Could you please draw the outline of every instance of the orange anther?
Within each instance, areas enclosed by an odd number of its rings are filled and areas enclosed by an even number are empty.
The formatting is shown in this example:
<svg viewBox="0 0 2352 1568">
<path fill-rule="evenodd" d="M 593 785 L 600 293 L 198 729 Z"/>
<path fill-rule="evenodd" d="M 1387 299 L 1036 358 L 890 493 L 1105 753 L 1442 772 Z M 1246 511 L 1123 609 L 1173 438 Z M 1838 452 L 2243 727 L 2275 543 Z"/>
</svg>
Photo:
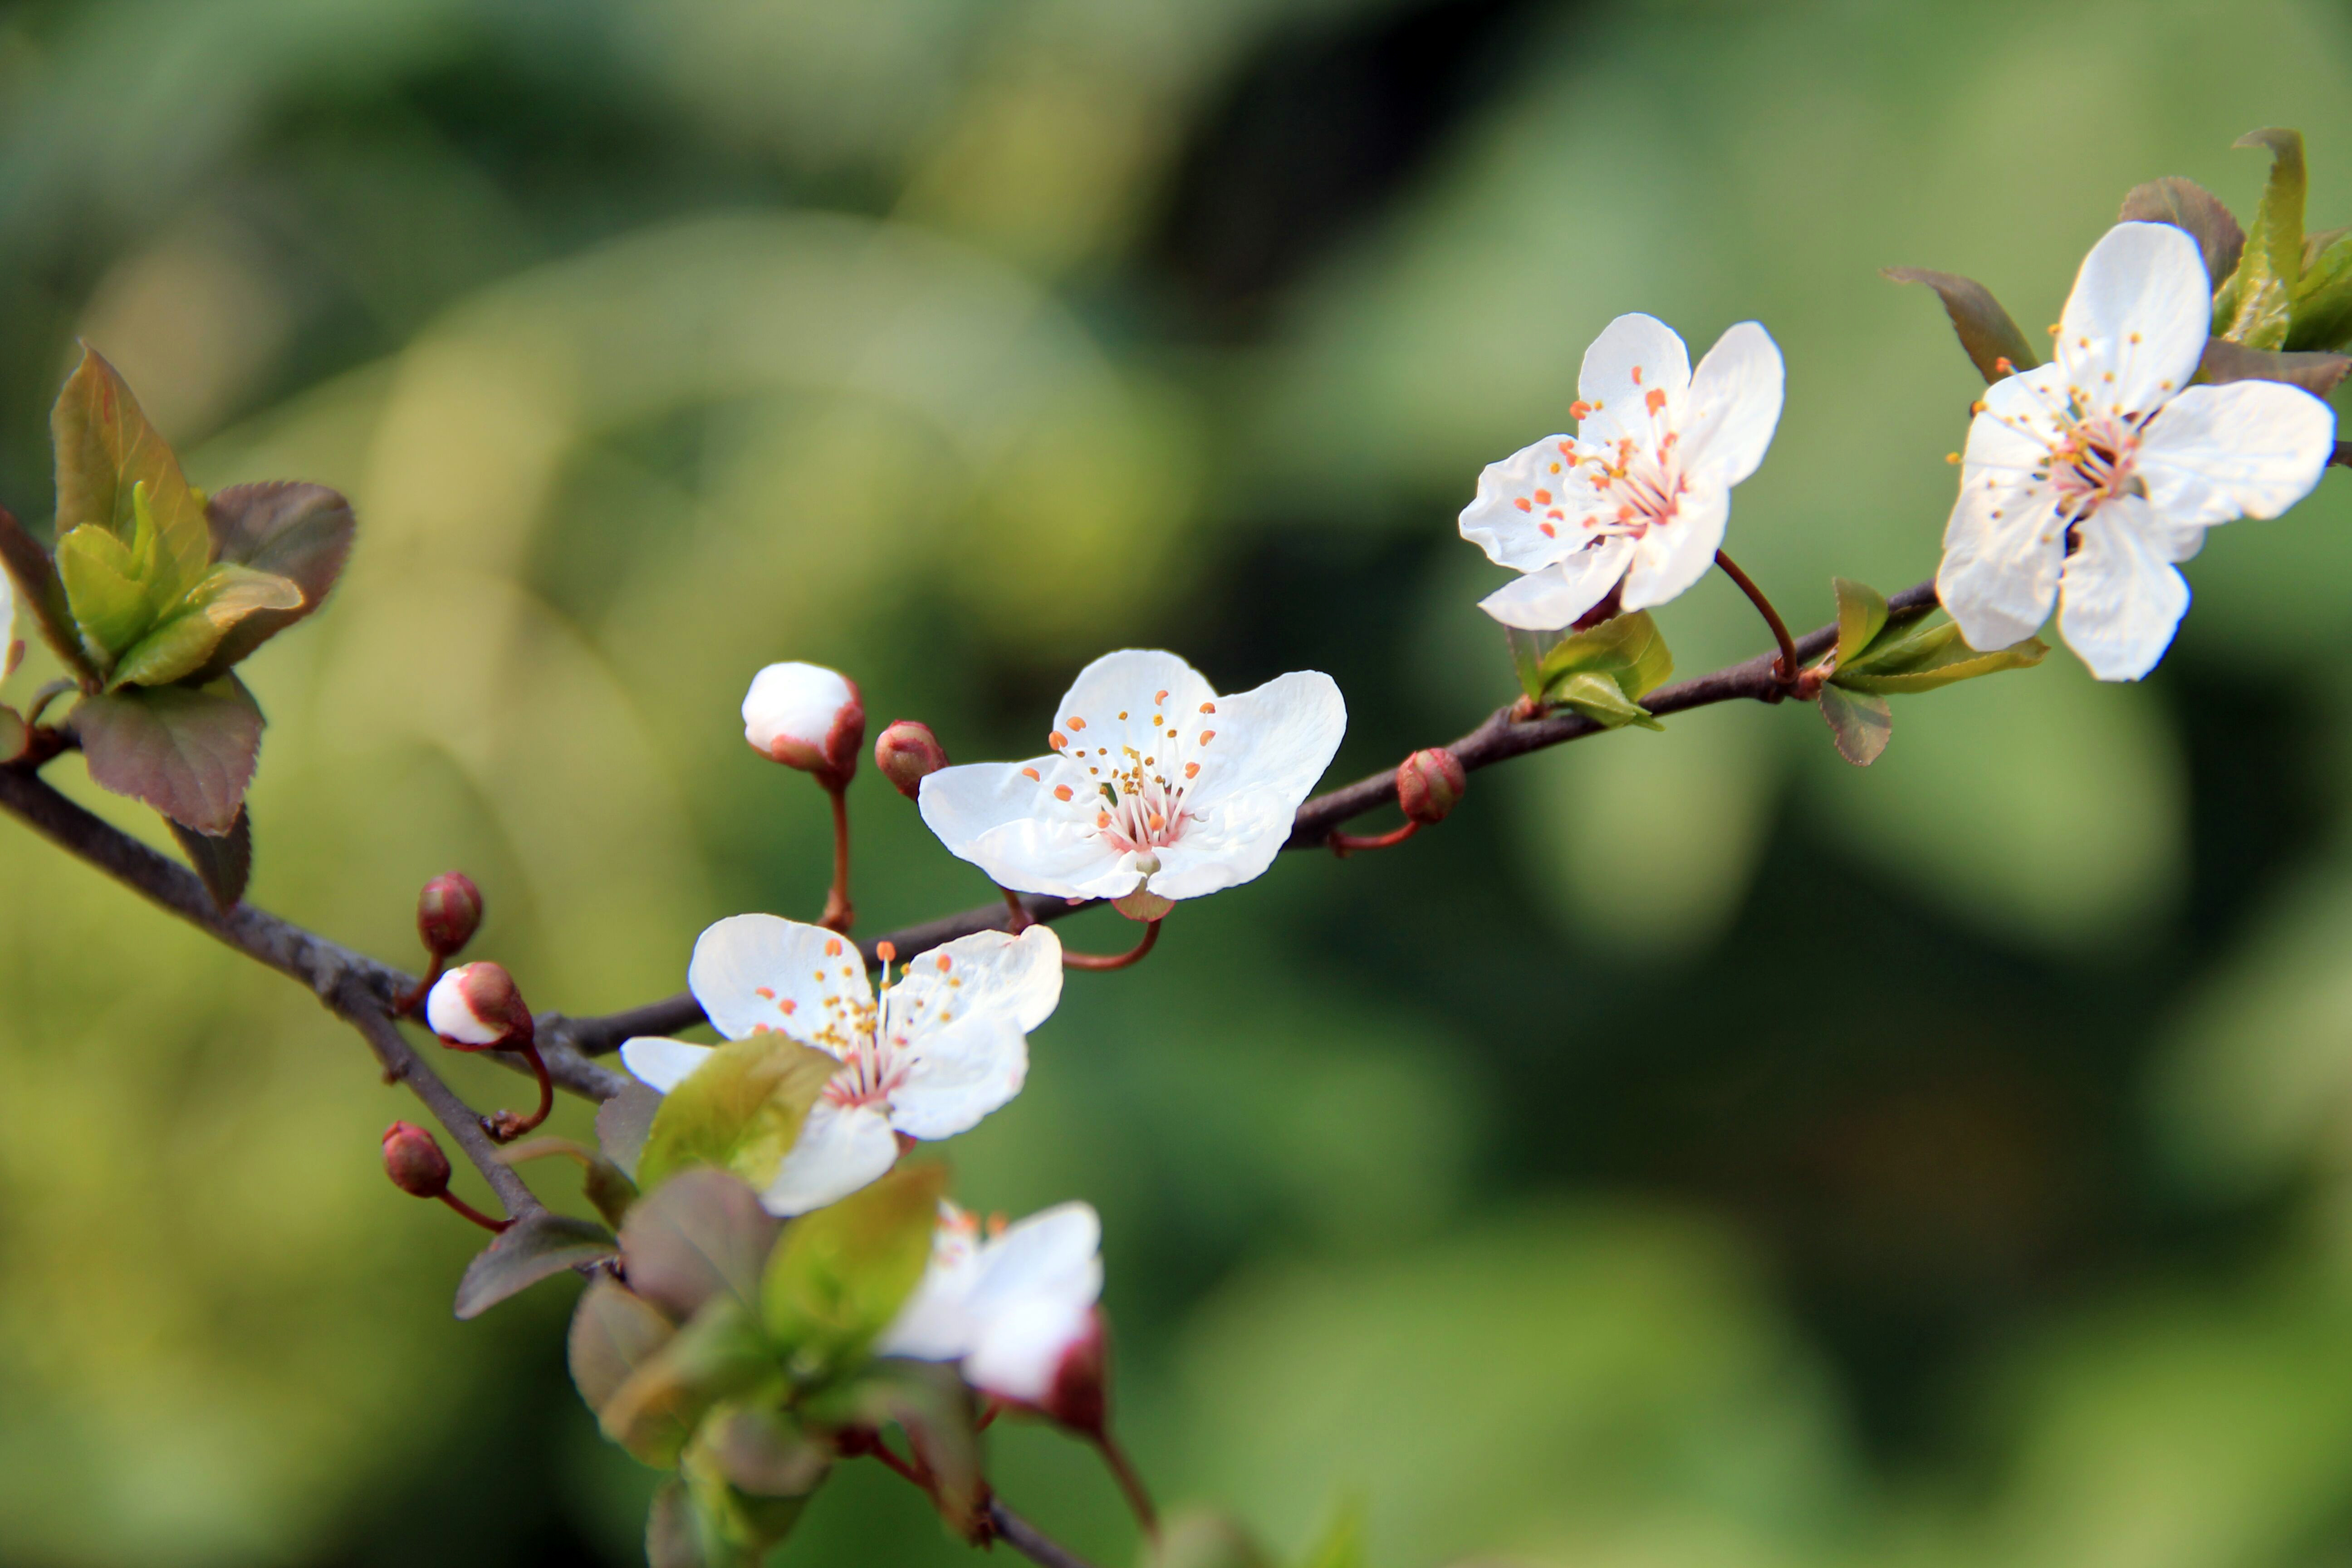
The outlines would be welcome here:
<svg viewBox="0 0 2352 1568">
<path fill-rule="evenodd" d="M 940 973 L 946 973 L 951 968 L 951 961 L 950 956 L 943 952 L 938 955 L 935 965 Z"/>
<path fill-rule="evenodd" d="M 1185 766 L 1184 773 L 1187 779 L 1197 777 L 1201 766 L 1196 763 L 1188 763 Z"/>
<path fill-rule="evenodd" d="M 1058 731 L 1051 731 L 1049 735 L 1049 749 L 1057 751 L 1068 744 L 1066 737 Z"/>
<path fill-rule="evenodd" d="M 1549 506 L 1553 500 L 1550 490 L 1539 489 L 1534 492 L 1534 499 L 1537 503 Z"/>
<path fill-rule="evenodd" d="M 787 998 L 780 1003 L 780 1009 L 785 1016 L 792 1016 L 796 1010 L 796 1001 Z"/>
<path fill-rule="evenodd" d="M 843 944 L 838 937 L 828 938 L 825 947 L 825 955 L 829 957 L 839 956 L 844 952 Z"/>
<path fill-rule="evenodd" d="M 1643 375 L 1643 367 L 1636 365 L 1632 367 L 1631 378 L 1637 386 L 1642 384 Z"/>
<path fill-rule="evenodd" d="M 775 1000 L 775 994 L 772 988 L 761 986 L 755 988 L 755 994 L 766 1000 Z"/>
<path fill-rule="evenodd" d="M 1652 388 L 1646 395 L 1645 402 L 1649 412 L 1654 415 L 1663 408 L 1666 401 L 1666 395 L 1661 388 Z"/>
<path fill-rule="evenodd" d="M 1547 521 L 1539 525 L 1541 532 L 1547 537 L 1557 537 L 1557 531 L 1552 522 Z"/>
<path fill-rule="evenodd" d="M 896 961 L 898 955 L 895 942 L 885 940 L 877 943 L 877 954 L 883 963 L 887 964 Z"/>
<path fill-rule="evenodd" d="M 1569 411 L 1572 418 L 1580 422 L 1589 417 L 1593 411 L 1595 405 L 1580 399 L 1571 403 Z M 1565 444 L 1561 444 L 1564 452 L 1568 449 Z"/>
<path fill-rule="evenodd" d="M 1020 770 L 1023 775 L 1033 781 L 1041 781 L 1041 776 L 1038 771 L 1033 767 L 1024 767 Z"/>
<path fill-rule="evenodd" d="M 1073 716 L 1067 721 L 1069 728 L 1073 731 L 1082 731 L 1086 726 L 1086 721 L 1082 717 Z"/>
<path fill-rule="evenodd" d="M 1164 705 L 1169 695 L 1168 691 L 1163 689 L 1156 693 L 1154 700 L 1155 705 Z"/>
<path fill-rule="evenodd" d="M 1073 792 L 1067 784 L 1055 785 L 1053 792 L 1058 800 L 1066 802 L 1073 798 Z"/>
<path fill-rule="evenodd" d="M 1533 504 L 1531 500 L 1525 497 L 1517 499 L 1515 505 L 1524 512 L 1531 512 L 1533 509 Z"/>
<path fill-rule="evenodd" d="M 1215 731 L 1203 730 L 1201 733 L 1199 739 L 1199 743 L 1205 744 L 1211 742 L 1214 736 Z"/>
<path fill-rule="evenodd" d="M 1098 812 L 1097 825 L 1098 828 L 1105 828 L 1110 826 L 1111 818 L 1108 813 Z"/>
</svg>

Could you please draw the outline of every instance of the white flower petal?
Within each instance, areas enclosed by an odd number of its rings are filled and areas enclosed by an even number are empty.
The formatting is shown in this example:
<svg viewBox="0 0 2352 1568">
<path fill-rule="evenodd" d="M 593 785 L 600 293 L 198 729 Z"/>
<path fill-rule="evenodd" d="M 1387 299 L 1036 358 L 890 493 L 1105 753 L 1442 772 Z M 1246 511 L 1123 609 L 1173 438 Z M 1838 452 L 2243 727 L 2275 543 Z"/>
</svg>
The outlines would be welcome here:
<svg viewBox="0 0 2352 1568">
<path fill-rule="evenodd" d="M 2210 324 L 2212 286 L 2196 242 L 2184 231 L 2168 224 L 2128 222 L 2113 226 L 2085 258 L 2062 316 L 2054 358 L 2064 369 L 2066 384 L 2088 409 L 2145 416 L 2189 383 L 2201 357 Z"/>
<path fill-rule="evenodd" d="M 1578 470 L 1578 446 L 1571 437 L 1554 435 L 1481 470 L 1475 499 L 1459 515 L 1459 529 L 1463 537 L 1480 546 L 1493 562 L 1525 573 L 1546 567 L 1579 547 L 1585 535 L 1582 521 L 1592 512 L 1593 486 Z"/>
<path fill-rule="evenodd" d="M 665 1095 L 669 1092 L 710 1058 L 713 1047 L 662 1037 L 633 1037 L 623 1044 L 619 1052 L 625 1068 L 641 1082 Z"/>
<path fill-rule="evenodd" d="M 1052 1014 L 1060 1000 L 1064 975 L 1060 940 L 1049 927 L 1033 924 L 1017 936 L 992 930 L 962 937 L 915 956 L 883 999 L 886 1034 L 916 1037 L 950 1011 L 957 1019 L 986 1017 L 1021 1033 L 1034 1028 Z"/>
<path fill-rule="evenodd" d="M 915 1037 L 902 1063 L 902 1078 L 889 1096 L 888 1119 L 895 1131 L 919 1140 L 937 1141 L 965 1131 L 1017 1096 L 1025 1080 L 1028 1060 L 1025 1036 L 1000 1019 L 960 1018 Z"/>
<path fill-rule="evenodd" d="M 1704 474 L 1692 478 L 1689 488 L 1677 500 L 1674 516 L 1654 522 L 1634 545 L 1621 603 L 1628 613 L 1669 602 L 1695 584 L 1709 568 L 1725 535 L 1730 503 L 1728 488 Z"/>
<path fill-rule="evenodd" d="M 1986 390 L 1983 410 L 1970 422 L 1963 459 L 1972 469 L 1997 469 L 2009 479 L 2021 479 L 2048 466 L 2053 449 L 2063 438 L 2053 413 L 2065 403 L 2065 370 L 2054 363 L 2000 381 Z"/>
<path fill-rule="evenodd" d="M 1499 623 L 1520 629 L 1547 631 L 1565 628 L 1601 602 L 1623 575 L 1633 555 L 1633 541 L 1622 536 L 1606 536 L 1551 566 L 1531 573 L 1481 600 L 1479 607 Z"/>
<path fill-rule="evenodd" d="M 1092 809 L 1091 790 L 1077 765 L 1062 757 L 1043 757 L 1025 763 L 988 763 L 951 766 L 924 777 L 919 788 L 919 808 L 925 823 L 952 854 L 979 867 L 1002 887 L 1068 898 L 1118 896 L 1132 890 L 1139 879 L 1123 856 L 1097 837 L 1084 813 Z M 1070 804 L 1051 799 L 1057 785 L 1073 791 Z"/>
<path fill-rule="evenodd" d="M 799 1137 L 760 1200 L 769 1213 L 787 1218 L 824 1206 L 867 1185 L 889 1171 L 898 1156 L 898 1140 L 884 1115 L 875 1106 L 842 1107 L 821 1098 L 811 1109 Z"/>
<path fill-rule="evenodd" d="M 989 1319 L 980 1326 L 971 1350 L 962 1360 L 962 1373 L 973 1387 L 1005 1399 L 1035 1405 L 1048 1397 L 1066 1358 L 1095 1331 L 1093 1310 L 1046 1300 L 1029 1300 Z"/>
<path fill-rule="evenodd" d="M 1335 680 L 1319 671 L 1287 672 L 1249 691 L 1216 699 L 1214 714 L 1192 716 L 1201 728 L 1190 755 L 1198 759 L 1199 773 L 1184 805 L 1192 818 L 1175 842 L 1157 851 L 1162 868 L 1149 879 L 1151 889 L 1171 899 L 1192 898 L 1252 880 L 1269 868 L 1288 836 L 1296 812 L 1328 768 L 1346 729 L 1346 705 Z"/>
<path fill-rule="evenodd" d="M 981 1252 L 975 1218 L 950 1202 L 942 1199 L 933 1248 L 922 1279 L 896 1319 L 877 1342 L 876 1353 L 936 1361 L 958 1360 L 971 1349 L 977 1331 L 967 1310 L 967 1298 L 978 1279 Z"/>
<path fill-rule="evenodd" d="M 2005 469 L 1982 469 L 1969 464 L 1963 468 L 1960 492 L 1948 523 L 1937 581 L 1937 595 L 1971 647 L 1992 651 L 2028 638 L 2046 621 L 2056 597 L 2064 555 L 2064 528 L 2056 512 L 2056 491 L 2046 483 L 2021 478 Z"/>
<path fill-rule="evenodd" d="M 1689 471 L 1703 473 L 1725 487 L 1736 485 L 1757 470 L 1769 448 L 1782 409 L 1785 374 L 1781 353 L 1761 324 L 1747 321 L 1728 329 L 1696 366 L 1678 424 L 1681 459 Z"/>
<path fill-rule="evenodd" d="M 2106 501 L 2078 524 L 2079 548 L 2065 560 L 2060 603 L 2060 627 L 2066 642 L 2101 680 L 2137 680 L 2152 669 L 2168 647 L 2190 599 L 2186 581 L 2167 558 L 2170 531 L 2146 501 L 2133 496 Z"/>
<path fill-rule="evenodd" d="M 967 1298 L 968 1308 L 983 1320 L 1024 1300 L 1045 1299 L 1083 1308 L 1097 1300 L 1102 1284 L 1100 1218 L 1091 1205 L 1073 1200 L 1024 1218 L 981 1249 L 978 1272 Z"/>
<path fill-rule="evenodd" d="M 756 674 L 741 706 L 747 742 L 776 760 L 804 767 L 838 760 L 844 750 L 842 735 L 835 732 L 852 714 L 862 734 L 863 709 L 856 686 L 839 672 L 814 664 L 789 662 L 766 666 Z"/>
<path fill-rule="evenodd" d="M 1580 424 L 1579 437 L 1587 441 L 1610 442 L 1622 436 L 1647 441 L 1650 424 L 1645 405 L 1648 392 L 1660 389 L 1666 394 L 1669 411 L 1678 406 L 1691 379 L 1685 342 L 1660 320 L 1643 313 L 1629 313 L 1613 320 L 1588 348 L 1579 374 L 1579 396 L 1596 412 Z"/>
<path fill-rule="evenodd" d="M 824 928 L 764 914 L 745 914 L 717 921 L 698 938 L 688 970 L 688 986 L 720 1035 L 740 1039 L 763 1029 L 777 1030 L 840 1056 L 871 1028 L 873 998 L 861 953 L 839 935 Z"/>
<path fill-rule="evenodd" d="M 2170 524 L 2215 524 L 2239 517 L 2274 518 L 2315 488 L 2333 451 L 2336 421 L 2327 405 L 2301 388 L 2273 382 L 2248 380 L 2217 385 L 2191 386 L 2171 401 L 2144 427 L 2138 467 L 2153 506 Z"/>
<path fill-rule="evenodd" d="M 425 1011 L 428 1026 L 440 1037 L 472 1047 L 496 1044 L 506 1037 L 503 1026 L 478 1016 L 462 989 L 469 964 L 442 973 L 428 994 Z"/>
</svg>

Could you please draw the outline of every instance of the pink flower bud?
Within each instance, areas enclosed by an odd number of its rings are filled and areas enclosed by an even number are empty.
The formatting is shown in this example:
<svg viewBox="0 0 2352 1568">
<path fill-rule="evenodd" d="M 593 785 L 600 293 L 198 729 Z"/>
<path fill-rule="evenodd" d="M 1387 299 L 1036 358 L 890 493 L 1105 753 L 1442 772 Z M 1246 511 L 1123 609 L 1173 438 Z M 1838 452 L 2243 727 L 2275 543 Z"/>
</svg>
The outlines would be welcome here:
<svg viewBox="0 0 2352 1568">
<path fill-rule="evenodd" d="M 439 1198 L 446 1192 L 451 1176 L 451 1164 L 433 1136 L 428 1131 L 404 1121 L 395 1121 L 384 1134 L 382 1148 L 385 1170 L 393 1184 L 404 1193 L 424 1199 Z"/>
<path fill-rule="evenodd" d="M 425 948 L 436 961 L 444 961 L 462 950 L 477 932 L 484 914 L 484 900 L 476 884 L 463 873 L 453 872 L 434 878 L 421 890 L 417 910 L 417 928 Z"/>
<path fill-rule="evenodd" d="M 874 752 L 875 764 L 908 799 L 918 799 L 920 780 L 948 765 L 949 758 L 929 727 L 918 721 L 900 720 L 887 726 L 877 739 Z"/>
<path fill-rule="evenodd" d="M 508 971 L 494 962 L 466 964 L 442 976 L 430 991 L 425 1006 L 428 1025 L 445 1043 L 457 1049 L 473 1050 L 530 1045 L 534 1039 L 534 1020 Z"/>
<path fill-rule="evenodd" d="M 1415 752 L 1399 766 L 1396 777 L 1398 798 L 1405 816 L 1414 823 L 1426 825 L 1442 821 L 1456 805 L 1466 789 L 1466 772 L 1451 752 L 1442 747 Z"/>
<path fill-rule="evenodd" d="M 830 790 L 844 787 L 854 774 L 865 731 L 865 713 L 856 685 L 840 673 L 812 664 L 793 662 L 768 666 L 757 673 L 742 704 L 746 740 L 756 750 L 777 763 L 812 773 Z"/>
</svg>

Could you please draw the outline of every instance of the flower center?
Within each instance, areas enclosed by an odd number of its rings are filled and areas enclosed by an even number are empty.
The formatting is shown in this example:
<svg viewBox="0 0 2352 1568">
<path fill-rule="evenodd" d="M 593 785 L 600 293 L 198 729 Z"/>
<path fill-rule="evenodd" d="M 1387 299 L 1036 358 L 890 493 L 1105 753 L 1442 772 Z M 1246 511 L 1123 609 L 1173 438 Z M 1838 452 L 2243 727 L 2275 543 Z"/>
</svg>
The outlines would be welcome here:
<svg viewBox="0 0 2352 1568">
<path fill-rule="evenodd" d="M 2085 515 L 2107 500 L 2127 495 L 2145 495 L 2145 485 L 2136 472 L 2140 440 L 2137 425 L 2129 416 L 2095 415 L 2087 418 L 2061 421 L 2059 440 L 2051 447 L 2049 462 L 2043 475 L 2058 492 L 2062 512 L 2077 517 Z"/>
<path fill-rule="evenodd" d="M 1580 529 L 1588 544 L 1611 537 L 1642 538 L 1651 528 L 1674 522 L 1689 485 L 1680 465 L 1679 437 L 1667 415 L 1668 397 L 1663 389 L 1651 388 L 1643 395 L 1642 408 L 1648 430 L 1641 437 L 1627 434 L 1607 443 L 1580 438 L 1558 444 L 1561 461 L 1550 465 L 1559 489 L 1541 488 L 1517 504 L 1538 516 L 1538 526 L 1547 537 L 1559 537 L 1565 527 Z M 1597 405 L 1578 402 L 1570 411 L 1580 421 L 1590 417 Z M 1637 366 L 1633 378 L 1638 385 L 1642 375 Z"/>
<path fill-rule="evenodd" d="M 1201 776 L 1202 757 L 1216 737 L 1213 700 L 1199 704 L 1198 712 L 1180 715 L 1168 711 L 1170 692 L 1160 691 L 1148 708 L 1118 712 L 1116 729 L 1109 721 L 1092 731 L 1085 715 L 1071 714 L 1048 739 L 1053 750 L 1084 770 L 1084 784 L 1057 783 L 1048 787 L 1049 796 L 1064 808 L 1082 813 L 1089 821 L 1092 833 L 1116 852 L 1150 858 L 1154 850 L 1177 843 L 1196 816 L 1186 803 Z M 1147 876 L 1157 865 L 1142 866 Z"/>
</svg>

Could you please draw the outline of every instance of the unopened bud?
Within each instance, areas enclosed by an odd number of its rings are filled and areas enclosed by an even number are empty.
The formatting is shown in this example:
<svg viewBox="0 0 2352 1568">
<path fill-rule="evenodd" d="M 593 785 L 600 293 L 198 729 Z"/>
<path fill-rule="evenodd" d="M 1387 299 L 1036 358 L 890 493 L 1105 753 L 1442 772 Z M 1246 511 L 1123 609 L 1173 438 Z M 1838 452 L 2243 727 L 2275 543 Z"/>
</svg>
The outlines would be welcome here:
<svg viewBox="0 0 2352 1568">
<path fill-rule="evenodd" d="M 746 740 L 753 748 L 777 763 L 810 773 L 830 790 L 844 787 L 854 773 L 865 731 L 865 713 L 856 685 L 839 672 L 807 663 L 791 662 L 768 666 L 757 673 L 742 704 Z"/>
<path fill-rule="evenodd" d="M 405 1121 L 396 1121 L 384 1134 L 382 1147 L 385 1172 L 394 1185 L 405 1193 L 423 1199 L 439 1198 L 446 1192 L 451 1176 L 451 1165 L 431 1132 Z"/>
<path fill-rule="evenodd" d="M 901 720 L 887 726 L 877 738 L 874 752 L 875 764 L 908 799 L 917 799 L 921 779 L 949 765 L 949 757 L 930 729 L 919 721 Z"/>
<path fill-rule="evenodd" d="M 1078 1432 L 1098 1435 L 1105 1430 L 1108 1420 L 1108 1346 L 1106 1329 L 1098 1308 L 1088 1309 L 1085 1332 L 1066 1346 L 1040 1408 L 1053 1419 Z"/>
<path fill-rule="evenodd" d="M 1426 825 L 1442 821 L 1460 801 L 1466 788 L 1466 771 L 1449 750 L 1440 747 L 1412 752 L 1398 769 L 1396 782 L 1399 803 L 1405 816 L 1414 823 Z"/>
<path fill-rule="evenodd" d="M 1082 1433 L 1101 1433 L 1108 1417 L 1108 1337 L 1098 1307 L 1039 1301 L 1006 1314 L 992 1323 L 962 1362 L 963 1373 L 974 1388 L 1003 1400 L 1036 1410 Z"/>
<path fill-rule="evenodd" d="M 436 961 L 445 961 L 463 949 L 478 931 L 484 914 L 484 900 L 476 884 L 463 873 L 453 872 L 434 878 L 421 890 L 417 909 L 417 927 L 425 947 Z"/>
<path fill-rule="evenodd" d="M 509 973 L 497 963 L 483 962 L 464 965 L 445 974 L 433 987 L 426 1001 L 427 1024 L 445 1043 L 460 1049 L 471 1050 L 530 1045 L 535 1035 L 533 1018 Z"/>
</svg>

